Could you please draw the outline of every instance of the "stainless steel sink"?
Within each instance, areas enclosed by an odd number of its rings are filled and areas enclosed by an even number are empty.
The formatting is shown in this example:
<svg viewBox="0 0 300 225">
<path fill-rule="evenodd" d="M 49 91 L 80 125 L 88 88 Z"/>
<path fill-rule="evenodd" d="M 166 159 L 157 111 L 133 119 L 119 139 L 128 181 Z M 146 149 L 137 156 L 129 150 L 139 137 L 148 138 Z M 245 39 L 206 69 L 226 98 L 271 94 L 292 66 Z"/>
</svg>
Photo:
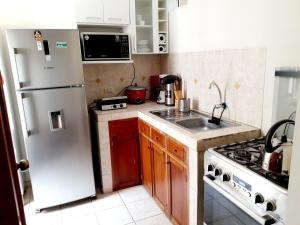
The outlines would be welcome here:
<svg viewBox="0 0 300 225">
<path fill-rule="evenodd" d="M 219 125 L 218 125 L 208 122 L 209 119 L 204 117 L 200 117 L 198 118 L 194 118 L 181 120 L 174 122 L 177 124 L 185 128 L 195 131 L 200 131 L 198 132 L 204 131 L 218 129 L 234 126 L 234 124 L 223 122 L 225 121 L 221 121 Z"/>
<path fill-rule="evenodd" d="M 197 112 L 192 110 L 189 112 L 182 113 L 175 109 L 166 109 L 168 110 L 163 110 L 151 111 L 151 113 L 170 122 L 182 127 L 194 133 L 225 128 L 229 127 L 238 126 L 239 124 L 229 122 L 225 121 L 222 120 L 219 125 L 214 124 L 209 122 L 210 116 L 202 113 Z"/>
</svg>

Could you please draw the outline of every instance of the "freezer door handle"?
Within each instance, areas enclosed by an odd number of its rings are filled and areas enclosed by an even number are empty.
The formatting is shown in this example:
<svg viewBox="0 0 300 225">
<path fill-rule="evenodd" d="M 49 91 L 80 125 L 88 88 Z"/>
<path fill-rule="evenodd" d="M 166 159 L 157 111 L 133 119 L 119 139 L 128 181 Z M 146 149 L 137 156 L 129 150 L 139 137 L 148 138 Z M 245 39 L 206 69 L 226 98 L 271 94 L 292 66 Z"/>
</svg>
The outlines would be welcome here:
<svg viewBox="0 0 300 225">
<path fill-rule="evenodd" d="M 31 134 L 29 130 L 28 129 L 26 118 L 25 110 L 24 105 L 23 99 L 26 98 L 25 93 L 21 93 L 20 95 L 21 99 L 21 107 L 19 108 L 21 112 L 20 113 L 21 121 L 24 133 L 23 131 L 23 133 L 26 138 L 28 138 L 30 135 Z"/>
<path fill-rule="evenodd" d="M 17 48 L 11 48 L 10 50 L 11 54 L 9 55 L 11 55 L 10 59 L 11 57 L 12 67 L 13 73 L 15 73 L 16 74 L 15 79 L 15 87 L 17 90 L 21 88 L 22 88 L 22 82 L 20 82 L 19 69 L 18 67 L 16 55 L 20 53 L 19 52 Z"/>
<path fill-rule="evenodd" d="M 64 110 L 57 110 L 55 111 L 49 111 L 48 113 L 49 121 L 50 131 L 53 132 L 58 131 L 64 129 L 63 111 Z"/>
</svg>

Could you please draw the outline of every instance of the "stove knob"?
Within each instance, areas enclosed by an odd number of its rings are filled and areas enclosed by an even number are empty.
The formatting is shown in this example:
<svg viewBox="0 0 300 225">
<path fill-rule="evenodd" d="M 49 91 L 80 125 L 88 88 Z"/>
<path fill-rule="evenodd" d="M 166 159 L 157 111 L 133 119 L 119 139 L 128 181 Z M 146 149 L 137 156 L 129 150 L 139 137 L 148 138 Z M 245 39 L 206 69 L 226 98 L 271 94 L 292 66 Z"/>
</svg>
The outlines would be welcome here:
<svg viewBox="0 0 300 225">
<path fill-rule="evenodd" d="M 123 108 L 123 104 L 120 104 L 120 108 Z"/>
<path fill-rule="evenodd" d="M 210 164 L 209 163 L 207 170 L 208 168 L 208 172 L 210 172 L 214 171 L 215 167 L 214 165 Z"/>
<path fill-rule="evenodd" d="M 117 106 L 114 104 L 113 107 L 115 110 Z"/>
<path fill-rule="evenodd" d="M 266 206 L 266 211 L 275 211 L 276 209 L 276 205 L 274 201 L 267 201 Z"/>
<path fill-rule="evenodd" d="M 261 194 L 257 193 L 256 195 L 255 193 L 255 204 L 262 204 L 264 202 L 264 198 Z"/>
<path fill-rule="evenodd" d="M 222 180 L 224 181 L 222 182 L 226 182 L 230 181 L 230 175 L 228 174 L 223 174 Z"/>
<path fill-rule="evenodd" d="M 215 176 L 220 176 L 222 173 L 221 169 L 215 169 Z"/>
</svg>

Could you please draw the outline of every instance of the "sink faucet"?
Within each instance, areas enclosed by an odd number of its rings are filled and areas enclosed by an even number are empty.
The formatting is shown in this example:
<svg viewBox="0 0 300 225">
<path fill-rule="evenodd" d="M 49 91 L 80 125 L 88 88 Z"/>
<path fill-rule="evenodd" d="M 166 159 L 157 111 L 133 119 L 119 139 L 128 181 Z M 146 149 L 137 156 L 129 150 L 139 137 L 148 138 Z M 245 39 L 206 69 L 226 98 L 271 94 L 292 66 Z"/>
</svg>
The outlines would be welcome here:
<svg viewBox="0 0 300 225">
<path fill-rule="evenodd" d="M 210 88 L 211 90 L 214 85 L 217 89 L 219 94 L 220 101 L 220 104 L 222 104 L 222 95 L 219 85 L 214 81 L 212 81 L 209 86 L 209 90 Z"/>
<path fill-rule="evenodd" d="M 223 113 L 227 107 L 227 105 L 224 99 L 224 103 L 222 100 L 222 95 L 219 85 L 214 81 L 212 81 L 209 86 L 209 90 L 210 88 L 211 90 L 214 85 L 217 89 L 219 94 L 220 102 L 220 103 L 215 105 L 212 113 L 211 119 L 209 119 L 210 124 L 211 123 L 215 123 L 213 124 L 219 125 L 222 117 Z M 216 109 L 220 109 L 221 107 L 222 111 L 220 117 L 216 117 L 214 116 L 215 112 Z"/>
</svg>

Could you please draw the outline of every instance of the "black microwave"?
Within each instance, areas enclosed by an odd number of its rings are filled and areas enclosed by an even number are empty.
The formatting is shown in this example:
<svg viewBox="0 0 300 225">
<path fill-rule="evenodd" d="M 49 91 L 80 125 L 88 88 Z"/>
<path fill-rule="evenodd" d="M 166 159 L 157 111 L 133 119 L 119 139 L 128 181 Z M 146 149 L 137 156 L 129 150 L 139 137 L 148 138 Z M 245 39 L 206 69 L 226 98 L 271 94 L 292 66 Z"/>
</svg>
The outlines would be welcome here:
<svg viewBox="0 0 300 225">
<path fill-rule="evenodd" d="M 130 60 L 131 58 L 130 52 L 129 35 L 122 33 L 110 33 L 88 32 L 82 32 L 80 35 L 81 37 L 82 57 L 84 61 L 119 60 Z"/>
</svg>

